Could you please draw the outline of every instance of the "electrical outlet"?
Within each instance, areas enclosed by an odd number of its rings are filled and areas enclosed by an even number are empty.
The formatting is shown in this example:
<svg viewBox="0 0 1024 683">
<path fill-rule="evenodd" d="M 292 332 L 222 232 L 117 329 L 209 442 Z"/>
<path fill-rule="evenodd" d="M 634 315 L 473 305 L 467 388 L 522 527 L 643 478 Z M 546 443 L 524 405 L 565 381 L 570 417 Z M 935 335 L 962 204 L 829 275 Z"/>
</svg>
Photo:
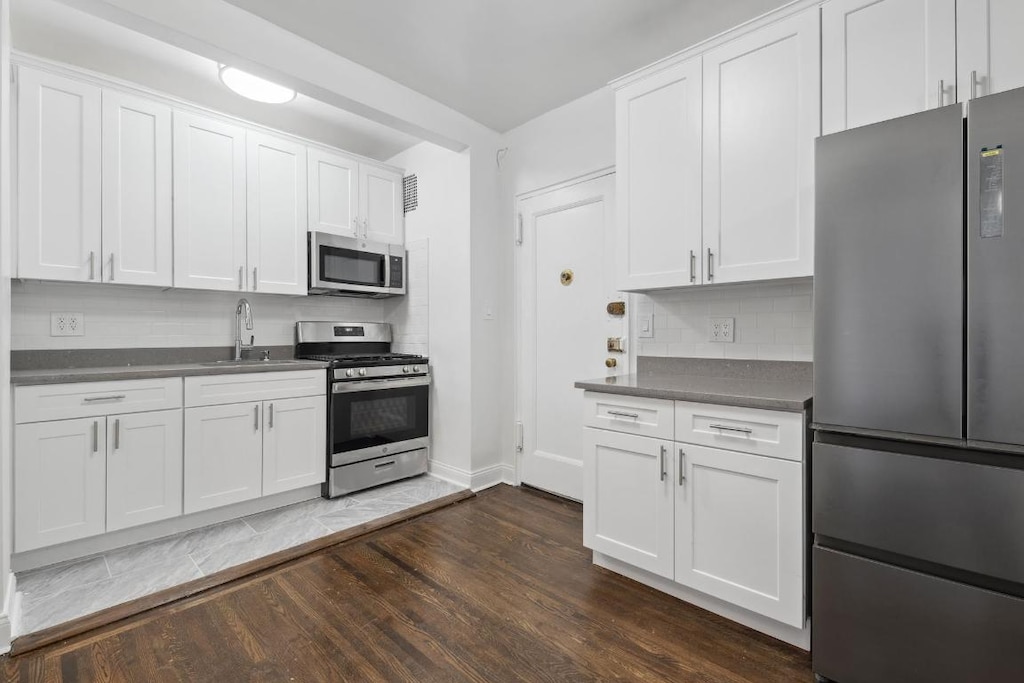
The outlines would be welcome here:
<svg viewBox="0 0 1024 683">
<path fill-rule="evenodd" d="M 75 312 L 51 312 L 51 321 L 50 336 L 84 336 L 84 314 Z"/>
<path fill-rule="evenodd" d="M 734 342 L 734 328 L 735 322 L 734 318 L 709 318 L 709 342 L 731 343 Z"/>
</svg>

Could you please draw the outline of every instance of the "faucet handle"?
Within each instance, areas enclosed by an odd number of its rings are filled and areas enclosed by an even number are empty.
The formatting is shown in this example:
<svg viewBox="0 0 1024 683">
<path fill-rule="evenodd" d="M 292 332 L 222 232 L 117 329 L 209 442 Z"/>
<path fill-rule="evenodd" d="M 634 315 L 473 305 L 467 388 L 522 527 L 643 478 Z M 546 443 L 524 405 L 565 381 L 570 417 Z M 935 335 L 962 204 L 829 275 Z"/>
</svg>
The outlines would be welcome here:
<svg viewBox="0 0 1024 683">
<path fill-rule="evenodd" d="M 250 347 L 254 346 L 254 335 L 251 335 L 250 337 L 250 341 L 249 345 Z"/>
<path fill-rule="evenodd" d="M 266 349 L 262 350 L 262 360 L 265 361 L 269 361 L 271 358 L 271 353 L 270 349 Z"/>
</svg>

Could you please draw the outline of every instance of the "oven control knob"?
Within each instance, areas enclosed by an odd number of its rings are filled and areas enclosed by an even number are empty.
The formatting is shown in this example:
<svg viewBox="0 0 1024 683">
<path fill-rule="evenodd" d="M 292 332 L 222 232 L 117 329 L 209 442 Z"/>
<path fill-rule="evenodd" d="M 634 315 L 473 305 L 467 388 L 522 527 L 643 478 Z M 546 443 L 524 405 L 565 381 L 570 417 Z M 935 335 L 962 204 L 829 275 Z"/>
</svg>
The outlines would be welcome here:
<svg viewBox="0 0 1024 683">
<path fill-rule="evenodd" d="M 365 368 L 361 368 L 358 372 L 360 376 L 365 376 L 366 374 L 366 370 Z"/>
<path fill-rule="evenodd" d="M 415 373 L 419 372 L 420 370 L 419 366 L 413 366 L 412 371 Z"/>
<path fill-rule="evenodd" d="M 354 370 L 350 369 L 348 369 L 345 374 L 346 374 L 347 377 L 353 377 L 354 375 Z"/>
<path fill-rule="evenodd" d="M 408 366 L 404 366 L 402 369 L 403 374 L 404 373 L 408 373 L 410 370 Z"/>
</svg>

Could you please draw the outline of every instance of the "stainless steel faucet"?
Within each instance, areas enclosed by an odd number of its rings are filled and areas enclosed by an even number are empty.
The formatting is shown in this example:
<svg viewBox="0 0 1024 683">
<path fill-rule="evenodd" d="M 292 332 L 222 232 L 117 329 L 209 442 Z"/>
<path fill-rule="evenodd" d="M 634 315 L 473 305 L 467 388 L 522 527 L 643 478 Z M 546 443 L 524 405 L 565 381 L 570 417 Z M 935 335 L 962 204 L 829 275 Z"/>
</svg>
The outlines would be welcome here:
<svg viewBox="0 0 1024 683">
<path fill-rule="evenodd" d="M 239 300 L 236 310 L 236 331 L 234 360 L 238 361 L 243 359 L 241 357 L 242 351 L 250 350 L 254 348 L 254 335 L 251 335 L 249 344 L 243 344 L 242 339 L 242 325 L 244 321 L 246 330 L 250 331 L 253 330 L 253 317 L 250 303 L 244 298 Z"/>
</svg>

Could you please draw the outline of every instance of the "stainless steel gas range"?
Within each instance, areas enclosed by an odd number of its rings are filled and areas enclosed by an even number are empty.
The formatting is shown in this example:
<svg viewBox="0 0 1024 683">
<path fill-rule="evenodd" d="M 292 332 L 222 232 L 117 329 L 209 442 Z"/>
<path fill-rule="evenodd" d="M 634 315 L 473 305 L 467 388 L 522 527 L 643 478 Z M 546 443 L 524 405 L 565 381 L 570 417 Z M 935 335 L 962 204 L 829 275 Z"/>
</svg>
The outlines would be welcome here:
<svg viewBox="0 0 1024 683">
<path fill-rule="evenodd" d="M 296 328 L 296 358 L 328 361 L 328 441 L 326 449 L 327 480 L 323 492 L 324 497 L 333 498 L 359 490 L 426 472 L 429 443 L 429 414 L 430 368 L 427 357 L 391 352 L 392 330 L 388 323 L 334 322 L 298 322 Z"/>
</svg>

